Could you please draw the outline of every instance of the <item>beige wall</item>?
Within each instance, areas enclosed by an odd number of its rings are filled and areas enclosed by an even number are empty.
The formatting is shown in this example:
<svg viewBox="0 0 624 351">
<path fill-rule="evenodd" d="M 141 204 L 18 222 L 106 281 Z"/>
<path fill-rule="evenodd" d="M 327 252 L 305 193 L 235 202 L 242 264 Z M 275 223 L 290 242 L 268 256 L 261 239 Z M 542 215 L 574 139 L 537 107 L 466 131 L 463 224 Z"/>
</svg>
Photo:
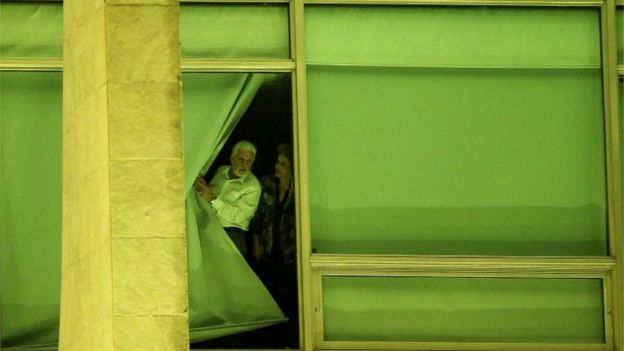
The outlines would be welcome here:
<svg viewBox="0 0 624 351">
<path fill-rule="evenodd" d="M 180 67 L 178 23 L 179 8 L 177 1 L 162 0 L 128 1 L 81 0 L 64 2 L 64 66 L 63 243 L 60 350 L 188 350 L 188 328 L 185 227 L 184 217 L 183 170 L 179 71 Z"/>
</svg>

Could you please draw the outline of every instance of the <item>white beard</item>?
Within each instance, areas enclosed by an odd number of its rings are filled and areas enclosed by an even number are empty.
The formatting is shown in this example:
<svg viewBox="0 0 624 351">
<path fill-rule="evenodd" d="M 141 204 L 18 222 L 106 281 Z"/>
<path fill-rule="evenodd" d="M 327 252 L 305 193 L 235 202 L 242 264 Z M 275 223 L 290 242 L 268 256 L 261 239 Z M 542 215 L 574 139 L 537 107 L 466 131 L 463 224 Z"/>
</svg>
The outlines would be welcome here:
<svg viewBox="0 0 624 351">
<path fill-rule="evenodd" d="M 237 169 L 233 169 L 233 173 L 238 177 L 245 177 L 243 176 L 247 175 L 248 171 L 244 170 Z"/>
</svg>

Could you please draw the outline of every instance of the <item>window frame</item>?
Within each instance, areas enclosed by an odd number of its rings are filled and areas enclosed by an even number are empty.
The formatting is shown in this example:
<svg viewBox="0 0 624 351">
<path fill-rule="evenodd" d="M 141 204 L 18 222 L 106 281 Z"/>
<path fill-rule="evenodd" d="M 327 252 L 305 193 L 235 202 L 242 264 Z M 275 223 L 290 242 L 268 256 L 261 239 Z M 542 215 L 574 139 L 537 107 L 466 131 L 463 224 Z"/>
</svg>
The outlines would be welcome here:
<svg viewBox="0 0 624 351">
<path fill-rule="evenodd" d="M 495 268 L 503 276 L 546 277 L 559 278 L 580 277 L 586 274 L 603 279 L 605 334 L 605 344 L 590 345 L 593 350 L 614 350 L 622 347 L 622 302 L 620 297 L 622 290 L 622 255 L 615 254 L 624 251 L 622 233 L 622 185 L 618 130 L 616 55 L 615 2 L 610 0 L 600 1 L 559 1 L 543 0 L 515 1 L 443 0 L 434 2 L 425 0 L 305 0 L 303 4 L 294 2 L 299 17 L 303 17 L 305 5 L 350 5 L 373 6 L 377 5 L 440 6 L 496 6 L 599 7 L 601 16 L 600 27 L 601 38 L 605 132 L 605 150 L 607 161 L 607 199 L 609 256 L 603 258 L 551 257 L 493 257 L 500 265 Z M 401 342 L 365 343 L 353 341 L 329 342 L 323 339 L 321 276 L 347 272 L 354 274 L 382 276 L 396 274 L 443 276 L 449 272 L 463 272 L 467 270 L 481 274 L 491 274 L 490 257 L 409 256 L 315 254 L 311 250 L 309 187 L 299 186 L 299 209 L 304 299 L 303 303 L 304 323 L 313 326 L 313 330 L 304 330 L 305 350 L 342 349 L 407 349 L 416 350 L 439 349 L 484 350 L 497 349 L 524 350 L 537 348 L 545 350 L 570 350 L 571 344 L 528 344 L 524 343 L 500 344 L 466 343 L 409 343 Z M 307 109 L 299 103 L 297 113 L 299 141 L 298 156 L 299 184 L 309 184 L 307 129 Z M 304 36 L 301 29 L 294 34 L 300 38 L 297 42 L 297 74 L 305 79 L 297 80 L 298 88 L 306 97 Z M 596 260 L 600 261 L 603 271 L 595 266 Z M 586 350 L 588 345 L 577 345 L 579 350 Z M 455 264 L 448 266 L 448 260 L 455 260 Z M 302 19 L 295 24 L 303 28 Z M 577 273 L 564 272 L 571 269 Z"/>
<path fill-rule="evenodd" d="M 390 257 L 373 263 L 366 259 L 362 260 L 351 258 L 340 259 L 327 257 L 321 258 L 314 263 L 313 286 L 314 308 L 317 318 L 315 322 L 315 335 L 318 349 L 349 349 L 366 350 L 385 349 L 412 350 L 535 350 L 556 350 L 565 351 L 614 350 L 614 333 L 613 320 L 610 312 L 613 307 L 613 299 L 609 292 L 614 288 L 611 273 L 613 265 L 609 260 L 594 258 L 589 262 L 585 259 L 563 259 L 558 262 L 546 258 L 522 260 L 518 258 L 468 258 L 423 256 L 421 257 Z M 328 341 L 324 339 L 322 278 L 329 276 L 402 277 L 470 278 L 551 279 L 600 279 L 602 283 L 604 343 L 578 344 L 568 343 L 460 342 L 444 342 Z"/>
</svg>

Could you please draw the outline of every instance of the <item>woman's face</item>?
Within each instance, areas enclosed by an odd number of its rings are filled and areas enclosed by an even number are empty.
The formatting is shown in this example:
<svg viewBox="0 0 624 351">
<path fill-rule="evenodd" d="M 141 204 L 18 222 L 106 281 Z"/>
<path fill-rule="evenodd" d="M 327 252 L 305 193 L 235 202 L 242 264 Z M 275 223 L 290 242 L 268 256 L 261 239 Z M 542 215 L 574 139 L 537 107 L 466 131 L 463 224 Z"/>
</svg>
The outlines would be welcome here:
<svg viewBox="0 0 624 351">
<path fill-rule="evenodd" d="M 286 181 L 290 181 L 292 177 L 291 167 L 292 167 L 290 162 L 286 157 L 282 155 L 278 155 L 275 165 L 275 176 L 281 180 Z"/>
</svg>

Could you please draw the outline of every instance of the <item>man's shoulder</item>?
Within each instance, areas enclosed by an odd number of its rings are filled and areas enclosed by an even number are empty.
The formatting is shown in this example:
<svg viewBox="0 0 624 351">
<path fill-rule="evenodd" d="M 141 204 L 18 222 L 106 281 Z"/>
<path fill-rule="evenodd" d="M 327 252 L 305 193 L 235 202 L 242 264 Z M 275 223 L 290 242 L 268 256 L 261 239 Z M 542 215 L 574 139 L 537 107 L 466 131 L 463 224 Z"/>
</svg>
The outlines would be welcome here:
<svg viewBox="0 0 624 351">
<path fill-rule="evenodd" d="M 218 167 L 214 172 L 212 179 L 215 179 L 224 177 L 227 172 L 227 170 L 229 166 L 225 165 Z"/>
<path fill-rule="evenodd" d="M 245 180 L 245 183 L 250 187 L 260 189 L 261 185 L 260 182 L 254 174 L 250 172 Z"/>
<path fill-rule="evenodd" d="M 223 165 L 219 167 L 218 167 L 216 171 L 215 170 L 215 174 L 220 174 L 224 172 L 228 169 L 229 169 L 230 166 L 228 165 Z"/>
</svg>

